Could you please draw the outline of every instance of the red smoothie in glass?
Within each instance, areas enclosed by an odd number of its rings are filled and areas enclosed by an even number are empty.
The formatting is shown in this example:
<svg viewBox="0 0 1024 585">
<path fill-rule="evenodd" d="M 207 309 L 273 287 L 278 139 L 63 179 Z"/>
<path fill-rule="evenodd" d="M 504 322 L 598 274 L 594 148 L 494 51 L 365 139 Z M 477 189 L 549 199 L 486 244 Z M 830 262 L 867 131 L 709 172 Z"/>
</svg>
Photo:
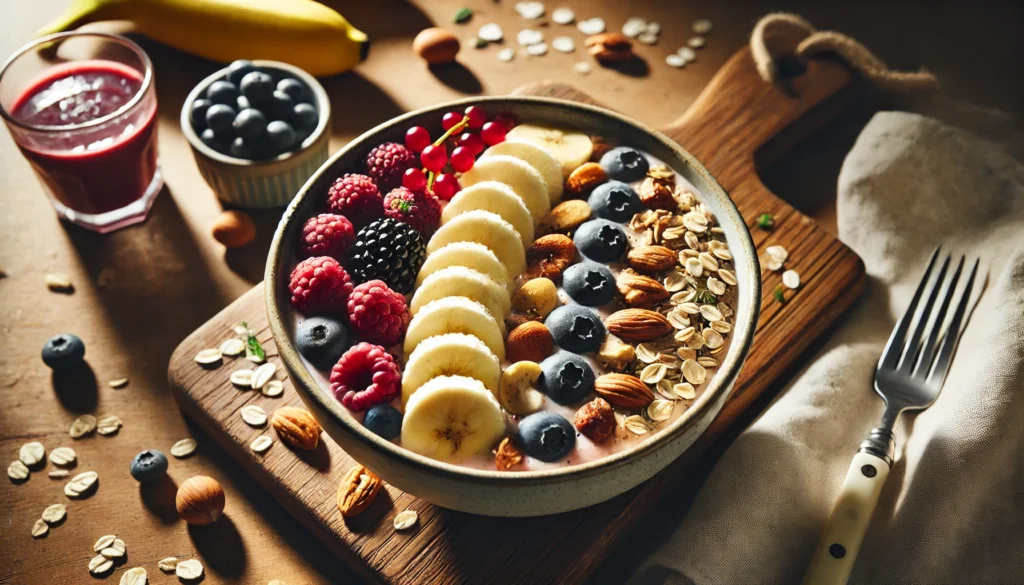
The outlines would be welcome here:
<svg viewBox="0 0 1024 585">
<path fill-rule="evenodd" d="M 62 135 L 58 132 L 43 141 L 18 142 L 22 152 L 59 202 L 80 213 L 98 214 L 120 209 L 141 198 L 149 187 L 157 169 L 157 156 L 155 122 L 155 100 L 149 100 L 133 115 L 119 116 L 83 133 Z M 138 71 L 113 61 L 93 60 L 68 63 L 51 68 L 22 92 L 9 110 L 14 118 L 26 124 L 55 127 L 83 124 L 116 112 L 138 94 L 144 80 Z"/>
</svg>

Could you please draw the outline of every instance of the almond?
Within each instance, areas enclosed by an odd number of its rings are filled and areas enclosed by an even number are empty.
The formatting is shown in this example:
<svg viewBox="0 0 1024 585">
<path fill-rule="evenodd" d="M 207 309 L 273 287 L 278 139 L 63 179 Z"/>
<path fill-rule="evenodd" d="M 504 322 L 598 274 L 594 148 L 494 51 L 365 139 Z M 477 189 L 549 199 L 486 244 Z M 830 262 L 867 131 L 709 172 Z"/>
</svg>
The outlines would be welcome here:
<svg viewBox="0 0 1024 585">
<path fill-rule="evenodd" d="M 673 328 L 666 317 L 657 312 L 645 309 L 631 308 L 617 311 L 606 319 L 607 331 L 627 341 L 650 341 L 668 334 Z"/>
<path fill-rule="evenodd" d="M 628 60 L 633 58 L 632 47 L 632 42 L 625 35 L 615 32 L 609 32 L 591 36 L 586 41 L 586 45 L 588 53 L 600 61 L 605 62 L 615 62 Z"/>
<path fill-rule="evenodd" d="M 603 168 L 600 164 L 593 162 L 588 162 L 576 168 L 569 176 L 565 184 L 565 189 L 566 197 L 577 197 L 582 198 L 587 196 L 597 186 L 607 181 L 607 175 Z"/>
<path fill-rule="evenodd" d="M 677 256 L 671 249 L 661 246 L 651 245 L 653 246 L 640 246 L 630 249 L 627 255 L 627 263 L 634 269 L 643 272 L 654 272 L 666 270 L 677 265 Z"/>
<path fill-rule="evenodd" d="M 540 362 L 553 353 L 554 349 L 553 337 L 549 330 L 544 324 L 537 321 L 527 321 L 509 332 L 506 342 L 506 359 L 511 362 L 526 361 Z"/>
<path fill-rule="evenodd" d="M 676 210 L 678 206 L 673 196 L 673 192 L 666 180 L 658 179 L 649 176 L 644 180 L 639 189 L 639 196 L 643 204 L 650 209 L 660 209 L 672 211 Z"/>
<path fill-rule="evenodd" d="M 590 219 L 592 212 L 590 207 L 586 201 L 576 199 L 561 202 L 546 214 L 539 224 L 539 228 L 542 234 L 548 234 L 557 233 L 569 235 L 581 224 Z"/>
<path fill-rule="evenodd" d="M 374 501 L 382 486 L 382 480 L 362 465 L 356 464 L 345 476 L 340 483 L 337 495 L 337 505 L 343 517 L 348 517 L 356 516 L 366 510 Z"/>
<path fill-rule="evenodd" d="M 627 304 L 634 307 L 649 307 L 669 297 L 671 295 L 660 282 L 652 278 L 637 273 L 631 270 L 625 270 L 616 275 L 616 284 L 619 291 L 623 296 Z"/>
<path fill-rule="evenodd" d="M 572 239 L 562 234 L 550 234 L 536 239 L 527 254 L 527 267 L 522 276 L 527 280 L 542 277 L 548 278 L 556 282 L 560 281 L 562 273 L 569 265 L 573 264 L 576 258 L 576 249 Z"/>
<path fill-rule="evenodd" d="M 615 424 L 614 412 L 608 401 L 598 396 L 593 400 L 583 405 L 576 413 L 574 420 L 574 425 L 578 431 L 596 444 L 600 444 L 609 438 L 615 431 Z"/>
<path fill-rule="evenodd" d="M 272 418 L 271 424 L 283 441 L 294 448 L 309 451 L 316 449 L 319 443 L 319 436 L 322 428 L 307 409 L 295 407 L 283 407 L 276 410 Z"/>
<path fill-rule="evenodd" d="M 623 408 L 641 408 L 646 406 L 654 400 L 654 395 L 650 388 L 638 378 L 632 375 L 617 373 L 610 373 L 599 376 L 595 382 L 595 392 L 612 405 Z"/>
</svg>

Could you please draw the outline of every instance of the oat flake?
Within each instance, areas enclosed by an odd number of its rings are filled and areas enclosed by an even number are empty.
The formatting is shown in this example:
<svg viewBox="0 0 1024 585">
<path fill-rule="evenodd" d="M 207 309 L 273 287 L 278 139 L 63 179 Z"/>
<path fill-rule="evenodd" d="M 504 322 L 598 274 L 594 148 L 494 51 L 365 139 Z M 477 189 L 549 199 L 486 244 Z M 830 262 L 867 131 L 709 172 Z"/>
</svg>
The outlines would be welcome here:
<svg viewBox="0 0 1024 585">
<path fill-rule="evenodd" d="M 146 585 L 148 576 L 146 570 L 141 567 L 135 567 L 127 570 L 126 572 L 122 574 L 119 585 Z"/>
<path fill-rule="evenodd" d="M 48 506 L 43 512 L 40 518 L 48 524 L 53 525 L 62 521 L 66 516 L 66 507 L 59 503 Z"/>
<path fill-rule="evenodd" d="M 517 13 L 523 18 L 529 20 L 537 19 L 544 15 L 545 11 L 545 7 L 543 3 L 535 1 L 523 1 L 517 3 L 514 8 Z"/>
<path fill-rule="evenodd" d="M 263 426 L 267 421 L 267 416 L 264 410 L 260 407 L 256 405 L 247 405 L 240 410 L 241 416 L 244 421 L 251 426 L 256 427 Z"/>
<path fill-rule="evenodd" d="M 98 575 L 104 573 L 113 567 L 113 561 L 101 555 L 97 555 L 91 559 L 88 565 L 89 572 L 95 575 Z"/>
<path fill-rule="evenodd" d="M 582 75 L 586 75 L 590 73 L 593 67 L 587 62 L 577 62 L 574 66 L 574 70 Z"/>
<path fill-rule="evenodd" d="M 482 26 L 479 30 L 477 36 L 482 39 L 489 42 L 496 42 L 502 40 L 503 36 L 503 29 L 496 23 L 489 23 Z"/>
<path fill-rule="evenodd" d="M 271 397 L 278 397 L 283 393 L 284 385 L 282 381 L 276 380 L 271 380 L 261 388 L 261 392 L 264 396 Z"/>
<path fill-rule="evenodd" d="M 647 45 L 656 45 L 659 39 L 658 35 L 649 32 L 645 32 L 639 35 L 636 39 L 641 43 Z"/>
<path fill-rule="evenodd" d="M 623 424 L 624 427 L 631 432 L 638 435 L 642 435 L 647 433 L 651 430 L 649 426 L 642 416 L 638 415 L 632 415 L 624 419 Z"/>
<path fill-rule="evenodd" d="M 515 50 L 511 48 L 505 48 L 500 51 L 496 54 L 497 60 L 505 62 L 509 62 L 513 60 L 515 55 Z"/>
<path fill-rule="evenodd" d="M 197 364 L 204 365 L 212 365 L 222 361 L 222 354 L 220 350 L 215 348 L 207 348 L 209 349 L 204 349 L 197 353 L 194 359 Z"/>
<path fill-rule="evenodd" d="M 680 398 L 686 400 L 691 400 L 695 398 L 696 394 L 694 386 L 686 381 L 675 385 L 673 388 L 673 392 Z"/>
<path fill-rule="evenodd" d="M 667 400 L 678 400 L 678 396 L 675 396 L 672 389 L 674 385 L 672 381 L 667 379 L 662 379 L 656 386 L 657 392 Z"/>
<path fill-rule="evenodd" d="M 546 54 L 548 49 L 548 44 L 541 42 L 536 44 L 530 45 L 525 48 L 526 53 L 532 56 L 542 56 Z"/>
<path fill-rule="evenodd" d="M 122 425 L 122 421 L 115 415 L 107 415 L 97 420 L 97 432 L 101 435 L 107 436 L 118 432 L 118 431 Z"/>
<path fill-rule="evenodd" d="M 589 36 L 599 34 L 605 31 L 606 25 L 605 21 L 600 18 L 591 18 L 591 19 L 580 21 L 577 25 L 577 29 L 582 33 Z"/>
<path fill-rule="evenodd" d="M 127 378 L 120 378 L 118 379 L 114 379 L 107 381 L 110 388 L 117 389 L 122 389 L 128 385 L 129 379 Z"/>
<path fill-rule="evenodd" d="M 410 528 L 416 524 L 418 520 L 418 515 L 416 511 L 412 510 L 406 510 L 397 514 L 394 519 L 393 524 L 394 528 L 399 531 L 406 530 Z"/>
<path fill-rule="evenodd" d="M 179 562 L 175 568 L 175 574 L 179 579 L 190 580 L 194 580 L 200 578 L 203 573 L 203 565 L 196 559 L 187 559 Z"/>
<path fill-rule="evenodd" d="M 573 10 L 569 8 L 562 7 L 554 10 L 551 15 L 551 20 L 557 24 L 564 25 L 572 23 L 575 19 L 575 14 Z"/>
<path fill-rule="evenodd" d="M 260 435 L 250 443 L 250 448 L 257 453 L 265 453 L 272 445 L 273 441 L 268 435 Z"/>
<path fill-rule="evenodd" d="M 704 18 L 695 21 L 692 25 L 692 31 L 699 35 L 705 35 L 711 32 L 713 27 L 713 24 L 711 20 Z"/>
<path fill-rule="evenodd" d="M 687 360 L 683 362 L 682 371 L 684 377 L 686 381 L 696 386 L 704 383 L 706 376 L 706 369 L 695 361 L 693 360 Z"/>
<path fill-rule="evenodd" d="M 178 441 L 173 444 L 170 449 L 170 453 L 177 458 L 181 459 L 189 456 L 197 449 L 197 442 L 192 438 L 186 438 Z"/>
<path fill-rule="evenodd" d="M 19 458 L 22 463 L 29 467 L 36 465 L 42 460 L 45 454 L 45 449 L 41 442 L 34 441 L 22 445 L 19 451 Z"/>
<path fill-rule="evenodd" d="M 704 47 L 706 43 L 706 39 L 701 36 L 695 36 L 690 38 L 687 42 L 688 47 L 695 49 L 700 49 Z"/>
<path fill-rule="evenodd" d="M 647 23 L 645 19 L 638 17 L 632 17 L 627 19 L 622 28 L 622 33 L 628 37 L 632 38 L 636 38 L 647 30 Z"/>
<path fill-rule="evenodd" d="M 246 343 L 242 340 L 238 338 L 231 338 L 222 342 L 219 347 L 219 351 L 225 356 L 234 357 L 238 356 L 244 353 L 246 348 Z"/>
<path fill-rule="evenodd" d="M 255 390 L 259 390 L 268 382 L 273 379 L 277 369 L 275 364 L 269 362 L 260 366 L 252 373 L 250 383 L 251 388 Z"/>
<path fill-rule="evenodd" d="M 647 384 L 656 384 L 664 378 L 667 372 L 667 369 L 665 365 L 660 363 L 652 363 L 644 368 L 640 375 L 640 380 Z"/>
<path fill-rule="evenodd" d="M 534 29 L 523 29 L 517 35 L 517 43 L 522 46 L 528 46 L 538 44 L 543 42 L 543 35 L 541 32 Z"/>
<path fill-rule="evenodd" d="M 72 283 L 68 275 L 61 273 L 52 273 L 45 276 L 45 284 L 50 291 L 57 292 L 64 292 L 68 293 L 73 292 L 74 288 Z"/>
<path fill-rule="evenodd" d="M 168 558 L 161 559 L 158 563 L 158 568 L 162 571 L 169 573 L 174 571 L 180 560 L 176 557 L 166 557 Z"/>
<path fill-rule="evenodd" d="M 65 485 L 64 490 L 65 495 L 71 498 L 77 498 L 88 492 L 95 484 L 98 479 L 98 474 L 93 471 L 86 471 L 75 476 Z"/>
<path fill-rule="evenodd" d="M 792 270 L 786 270 L 782 275 L 782 281 L 785 286 L 790 289 L 796 289 L 800 287 L 800 276 L 796 271 Z"/>
<path fill-rule="evenodd" d="M 676 54 L 670 54 L 666 56 L 665 61 L 669 66 L 677 68 L 681 68 L 685 66 L 686 62 L 683 58 Z M 687 235 L 690 233 L 688 231 Z"/>
<path fill-rule="evenodd" d="M 124 557 L 126 553 L 126 546 L 123 540 L 117 538 L 108 546 L 99 551 L 101 555 L 109 559 L 118 559 Z"/>
<path fill-rule="evenodd" d="M 251 388 L 253 374 L 253 370 L 245 369 L 232 372 L 229 377 L 230 382 L 234 385 L 243 388 Z"/>
<path fill-rule="evenodd" d="M 561 36 L 553 39 L 550 46 L 555 50 L 564 53 L 571 53 L 575 51 L 575 42 L 571 37 Z"/>
<path fill-rule="evenodd" d="M 31 536 L 34 538 L 40 538 L 48 534 L 49 528 L 48 524 L 41 519 L 37 519 L 34 524 L 31 530 Z"/>
<path fill-rule="evenodd" d="M 96 430 L 97 422 L 96 418 L 92 415 L 86 414 L 73 421 L 69 431 L 70 435 L 73 439 L 78 439 L 90 434 Z"/>
<path fill-rule="evenodd" d="M 59 479 L 68 477 L 71 473 L 66 469 L 55 469 L 48 472 L 48 477 L 54 479 Z"/>
<path fill-rule="evenodd" d="M 674 407 L 674 403 L 672 401 L 662 400 L 654 400 L 646 409 L 647 414 L 650 419 L 655 422 L 662 422 L 669 419 L 672 415 Z"/>
</svg>

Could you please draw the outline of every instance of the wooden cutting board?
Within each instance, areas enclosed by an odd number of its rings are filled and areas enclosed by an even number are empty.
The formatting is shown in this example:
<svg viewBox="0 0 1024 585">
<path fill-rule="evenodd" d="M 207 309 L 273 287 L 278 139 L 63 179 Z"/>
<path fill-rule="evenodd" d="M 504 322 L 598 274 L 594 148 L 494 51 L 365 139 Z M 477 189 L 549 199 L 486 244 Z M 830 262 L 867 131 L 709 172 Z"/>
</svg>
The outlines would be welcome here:
<svg viewBox="0 0 1024 585">
<path fill-rule="evenodd" d="M 269 414 L 280 406 L 302 404 L 289 381 L 282 397 L 272 398 L 234 388 L 227 379 L 230 372 L 251 365 L 230 360 L 215 370 L 202 369 L 192 359 L 201 348 L 217 347 L 240 321 L 246 321 L 266 348 L 269 359 L 281 366 L 266 318 L 262 283 L 241 297 L 183 341 L 169 363 L 169 381 L 180 408 L 336 554 L 369 581 L 392 584 L 577 583 L 585 579 L 662 492 L 677 485 L 688 465 L 717 437 L 857 298 L 864 286 L 864 266 L 857 256 L 830 234 L 763 187 L 755 168 L 755 151 L 760 163 L 773 158 L 831 117 L 850 101 L 852 78 L 842 65 L 829 61 L 813 61 L 803 74 L 775 87 L 758 78 L 749 51 L 744 49 L 728 61 L 682 118 L 662 131 L 700 159 L 736 202 L 749 225 L 758 250 L 777 243 L 790 251 L 787 266 L 801 273 L 802 287 L 797 291 L 787 291 L 788 303 L 779 303 L 771 294 L 780 281 L 780 273 L 762 272 L 764 296 L 756 337 L 731 398 L 703 436 L 686 454 L 648 482 L 608 502 L 579 511 L 538 518 L 497 518 L 481 517 L 437 508 L 389 485 L 367 512 L 354 519 L 343 520 L 335 505 L 337 485 L 354 462 L 324 434 L 325 446 L 311 455 L 295 453 L 277 440 L 273 430 L 250 428 L 237 413 L 246 404 L 260 404 Z M 544 82 L 521 88 L 515 93 L 547 96 L 593 103 L 588 97 L 566 85 Z M 394 515 L 410 507 L 419 513 L 419 524 L 412 530 L 400 534 L 391 527 Z M 276 439 L 264 456 L 253 453 L 248 444 L 263 432 Z M 755 227 L 755 218 L 762 213 L 773 213 L 777 226 L 770 232 Z"/>
</svg>

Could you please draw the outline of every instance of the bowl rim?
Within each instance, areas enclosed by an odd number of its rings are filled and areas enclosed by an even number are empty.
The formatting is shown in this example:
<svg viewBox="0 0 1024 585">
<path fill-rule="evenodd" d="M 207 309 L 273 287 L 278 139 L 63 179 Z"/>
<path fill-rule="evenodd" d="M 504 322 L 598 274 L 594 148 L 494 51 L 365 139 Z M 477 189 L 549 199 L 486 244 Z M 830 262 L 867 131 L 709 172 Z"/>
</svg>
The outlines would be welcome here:
<svg viewBox="0 0 1024 585">
<path fill-rule="evenodd" d="M 282 70 L 302 80 L 313 92 L 317 105 L 319 117 L 317 127 L 303 142 L 300 148 L 269 159 L 255 160 L 241 159 L 217 152 L 202 142 L 192 126 L 189 116 L 189 111 L 192 104 L 213 82 L 222 79 L 231 66 L 226 66 L 212 73 L 195 85 L 184 100 L 179 119 L 182 132 L 193 149 L 205 157 L 226 165 L 245 168 L 270 166 L 295 157 L 309 150 L 325 132 L 331 117 L 330 99 L 324 88 L 312 75 L 297 67 L 283 62 L 268 60 L 252 60 L 251 63 L 256 67 Z"/>
<path fill-rule="evenodd" d="M 555 98 L 534 96 L 477 96 L 442 103 L 413 111 L 388 120 L 364 132 L 335 153 L 309 178 L 283 213 L 272 241 L 265 273 L 264 290 L 268 319 L 279 355 L 293 377 L 294 384 L 305 400 L 311 400 L 354 440 L 383 456 L 414 467 L 418 471 L 456 481 L 469 481 L 480 484 L 525 486 L 551 483 L 558 480 L 575 479 L 606 473 L 667 447 L 722 396 L 733 388 L 751 346 L 760 312 L 761 288 L 759 263 L 751 234 L 735 203 L 713 176 L 696 158 L 664 134 L 626 116 L 602 107 Z M 744 321 L 734 326 L 734 331 L 742 326 L 741 335 L 734 337 L 725 359 L 701 396 L 656 436 L 616 453 L 583 463 L 550 469 L 513 472 L 472 468 L 436 460 L 413 452 L 378 436 L 358 424 L 352 424 L 340 413 L 341 403 L 326 394 L 312 377 L 296 351 L 279 310 L 278 280 L 284 235 L 298 210 L 310 194 L 311 187 L 341 158 L 362 148 L 370 138 L 420 116 L 470 105 L 487 105 L 498 106 L 512 102 L 581 110 L 589 114 L 607 117 L 654 138 L 703 179 L 713 192 L 701 195 L 717 197 L 739 236 L 738 244 L 746 263 L 749 285 L 742 295 L 750 308 Z"/>
</svg>

